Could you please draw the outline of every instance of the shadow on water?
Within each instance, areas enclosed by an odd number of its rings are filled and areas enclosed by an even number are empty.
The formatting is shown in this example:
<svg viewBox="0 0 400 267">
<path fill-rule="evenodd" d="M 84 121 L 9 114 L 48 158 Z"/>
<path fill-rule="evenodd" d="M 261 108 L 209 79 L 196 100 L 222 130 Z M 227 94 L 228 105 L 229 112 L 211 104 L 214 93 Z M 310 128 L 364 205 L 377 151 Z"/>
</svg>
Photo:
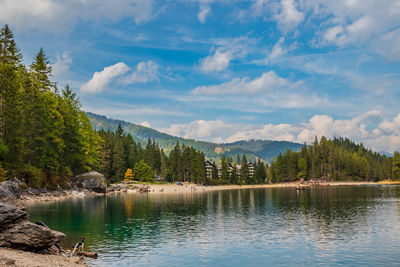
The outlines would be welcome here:
<svg viewBox="0 0 400 267">
<path fill-rule="evenodd" d="M 41 220 L 53 228 L 66 233 L 68 237 L 63 243 L 63 247 L 70 247 L 77 241 L 80 235 L 85 235 L 88 249 L 99 252 L 100 258 L 89 262 L 94 265 L 104 265 L 127 266 L 131 264 L 165 266 L 173 264 L 182 266 L 195 265 L 241 266 L 246 264 L 262 266 L 266 264 L 285 265 L 309 265 L 325 263 L 329 265 L 354 264 L 378 265 L 380 264 L 391 265 L 400 261 L 397 251 L 400 247 L 399 235 L 400 187 L 349 186 L 345 187 L 321 187 L 300 191 L 288 188 L 249 189 L 180 194 L 122 194 L 110 197 L 93 197 L 34 205 L 29 208 L 32 221 Z"/>
</svg>

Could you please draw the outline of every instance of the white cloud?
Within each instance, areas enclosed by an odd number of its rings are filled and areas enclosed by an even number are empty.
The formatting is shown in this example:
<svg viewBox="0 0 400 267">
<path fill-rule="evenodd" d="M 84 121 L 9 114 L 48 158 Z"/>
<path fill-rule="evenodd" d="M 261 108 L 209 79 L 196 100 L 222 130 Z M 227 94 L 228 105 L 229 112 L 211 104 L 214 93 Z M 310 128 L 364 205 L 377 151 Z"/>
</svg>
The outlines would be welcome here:
<svg viewBox="0 0 400 267">
<path fill-rule="evenodd" d="M 302 9 L 310 12 L 311 18 L 315 18 L 322 25 L 322 29 L 317 33 L 314 41 L 317 46 L 335 45 L 338 46 L 347 46 L 352 45 L 368 47 L 392 60 L 400 60 L 398 48 L 400 37 L 399 24 L 400 10 L 400 2 L 397 0 L 384 0 L 380 1 L 370 0 L 354 0 L 350 1 L 344 0 L 329 1 L 321 0 L 302 0 L 299 2 Z"/>
<path fill-rule="evenodd" d="M 158 79 L 158 71 L 159 67 L 158 64 L 157 64 L 152 61 L 142 61 L 137 64 L 135 71 L 134 71 L 130 74 L 120 79 L 123 84 L 144 83 L 154 81 Z"/>
<path fill-rule="evenodd" d="M 217 48 L 214 52 L 214 53 L 205 58 L 200 61 L 200 69 L 204 72 L 211 72 L 216 71 L 218 72 L 224 70 L 228 67 L 230 62 L 232 58 L 232 53 L 229 51 L 225 51 L 221 48 Z"/>
<path fill-rule="evenodd" d="M 282 31 L 286 32 L 290 31 L 294 29 L 304 20 L 305 14 L 297 9 L 296 4 L 294 0 L 281 0 L 281 5 L 280 12 L 274 16 L 274 18 L 277 22 L 279 27 Z"/>
<path fill-rule="evenodd" d="M 200 86 L 194 89 L 192 92 L 193 95 L 213 95 L 230 94 L 234 94 L 253 95 L 272 90 L 275 90 L 280 88 L 289 86 L 291 83 L 287 80 L 276 75 L 275 71 L 271 71 L 264 73 L 259 77 L 251 80 L 247 77 L 243 78 L 236 78 L 228 82 L 217 85 L 204 86 Z"/>
<path fill-rule="evenodd" d="M 86 93 L 98 93 L 106 89 L 109 84 L 118 79 L 119 82 L 125 85 L 136 83 L 145 83 L 153 81 L 158 79 L 158 71 L 159 65 L 151 61 L 143 61 L 138 63 L 134 71 L 128 74 L 130 69 L 125 63 L 121 62 L 111 66 L 105 67 L 103 71 L 99 72 L 95 72 L 92 78 L 86 83 L 81 86 L 80 91 L 85 94 Z"/>
<path fill-rule="evenodd" d="M 192 139 L 208 140 L 212 141 L 221 140 L 225 137 L 225 139 L 230 132 L 238 130 L 238 126 L 219 120 L 207 121 L 201 120 L 197 120 L 184 124 L 174 124 L 167 128 L 159 129 L 160 131 L 176 136 Z"/>
<path fill-rule="evenodd" d="M 56 58 L 57 58 L 56 62 L 52 65 L 52 75 L 56 77 L 60 77 L 63 74 L 69 71 L 69 69 L 72 64 L 72 59 L 69 55 L 68 52 L 63 52 L 61 56 L 58 53 Z"/>
<path fill-rule="evenodd" d="M 197 15 L 198 19 L 201 23 L 205 23 L 206 18 L 210 12 L 211 10 L 210 6 L 206 5 L 200 5 L 200 9 Z"/>
<path fill-rule="evenodd" d="M 133 17 L 136 23 L 140 23 L 148 20 L 151 18 L 153 7 L 153 0 L 114 0 L 116 1 L 76 0 L 61 1 L 55 0 L 2 0 L 0 3 L 0 21 L 2 24 L 7 23 L 12 25 L 18 30 L 25 30 L 36 29 L 42 31 L 48 31 L 58 33 L 69 31 L 79 20 L 88 21 L 100 21 L 105 20 L 118 21 L 126 17 Z"/>
<path fill-rule="evenodd" d="M 100 72 L 95 72 L 91 80 L 84 84 L 80 87 L 80 91 L 83 93 L 98 93 L 102 91 L 107 88 L 111 81 L 117 77 L 121 76 L 128 72 L 129 68 L 125 63 L 121 62 L 114 65 L 106 67 Z"/>
<path fill-rule="evenodd" d="M 346 137 L 357 142 L 361 142 L 368 147 L 378 151 L 384 151 L 391 152 L 400 149 L 400 113 L 391 121 L 383 120 L 380 111 L 374 110 L 350 119 L 340 119 L 336 120 L 329 116 L 325 115 L 315 115 L 308 121 L 298 124 L 275 124 L 253 125 L 234 123 L 230 123 L 219 120 L 213 121 L 193 121 L 186 124 L 176 124 L 172 125 L 168 128 L 159 130 L 178 136 L 201 140 L 229 142 L 252 139 L 277 140 L 283 140 L 302 143 L 305 142 L 309 143 L 313 141 L 316 135 L 317 137 L 325 136 L 329 138 L 338 137 Z"/>
<path fill-rule="evenodd" d="M 285 38 L 281 37 L 275 44 L 264 60 L 260 61 L 255 61 L 258 63 L 267 64 L 274 63 L 280 58 L 285 55 L 290 51 L 296 49 L 297 43 L 298 42 L 294 42 L 290 45 L 285 47 Z"/>
<path fill-rule="evenodd" d="M 140 125 L 148 128 L 152 127 L 151 126 L 150 122 L 146 121 L 144 121 L 139 124 Z"/>
</svg>

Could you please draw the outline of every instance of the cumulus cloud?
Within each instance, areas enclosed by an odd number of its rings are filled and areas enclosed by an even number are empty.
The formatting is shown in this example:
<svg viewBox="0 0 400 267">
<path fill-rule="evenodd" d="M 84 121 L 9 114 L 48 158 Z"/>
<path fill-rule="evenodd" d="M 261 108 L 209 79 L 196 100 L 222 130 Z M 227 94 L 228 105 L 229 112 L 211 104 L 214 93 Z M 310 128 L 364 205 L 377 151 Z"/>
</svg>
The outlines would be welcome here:
<svg viewBox="0 0 400 267">
<path fill-rule="evenodd" d="M 148 20 L 151 18 L 153 6 L 153 0 L 117 0 L 113 1 L 79 0 L 60 1 L 56 0 L 2 0 L 0 3 L 0 21 L 2 24 L 7 23 L 13 25 L 18 30 L 27 30 L 34 29 L 42 31 L 48 31 L 58 33 L 70 30 L 79 20 L 88 21 L 100 21 L 105 19 L 113 21 L 118 21 L 126 17 L 133 17 L 136 23 L 140 23 Z"/>
<path fill-rule="evenodd" d="M 159 67 L 158 64 L 157 64 L 152 61 L 142 61 L 137 64 L 136 69 L 132 73 L 125 77 L 121 78 L 121 82 L 124 84 L 143 83 L 150 82 L 158 79 L 158 71 Z"/>
<path fill-rule="evenodd" d="M 149 128 L 151 127 L 151 123 L 147 121 L 144 121 L 139 124 L 139 125 Z"/>
<path fill-rule="evenodd" d="M 158 71 L 159 65 L 151 61 L 143 61 L 138 63 L 134 71 L 130 73 L 129 72 L 130 69 L 125 63 L 121 62 L 111 66 L 106 67 L 100 72 L 95 72 L 92 78 L 86 83 L 81 86 L 80 91 L 83 93 L 98 93 L 106 89 L 109 85 L 111 83 L 117 80 L 120 84 L 126 85 L 136 83 L 145 83 L 153 81 L 158 79 Z"/>
<path fill-rule="evenodd" d="M 294 29 L 304 20 L 305 14 L 297 9 L 297 8 L 296 4 L 294 0 L 281 0 L 281 5 L 280 12 L 275 15 L 274 18 L 277 22 L 279 27 L 282 31 L 286 32 L 290 31 Z"/>
<path fill-rule="evenodd" d="M 257 139 L 287 141 L 297 142 L 301 143 L 305 142 L 309 143 L 313 141 L 316 135 L 317 137 L 325 136 L 329 138 L 338 137 L 346 137 L 357 142 L 361 142 L 368 147 L 378 151 L 384 151 L 391 152 L 400 149 L 400 114 L 391 120 L 385 120 L 379 111 L 373 110 L 350 119 L 335 119 L 327 115 L 315 115 L 308 121 L 297 124 L 277 124 L 251 125 L 225 122 L 220 120 L 212 121 L 195 121 L 184 124 L 176 124 L 172 125 L 168 128 L 160 130 L 174 135 L 201 140 L 206 140 L 210 141 L 219 140 L 223 142 L 232 142 L 240 140 Z"/>
<path fill-rule="evenodd" d="M 231 124 L 220 120 L 204 121 L 206 120 L 197 120 L 184 124 L 174 124 L 167 128 L 159 129 L 160 131 L 176 136 L 192 139 L 208 140 L 212 141 L 221 140 L 228 137 L 228 134 L 234 131 L 238 130 L 238 125 Z"/>
<path fill-rule="evenodd" d="M 289 86 L 291 83 L 287 80 L 276 75 L 275 71 L 271 71 L 264 73 L 259 77 L 252 80 L 248 77 L 242 78 L 236 78 L 228 82 L 217 85 L 204 86 L 200 86 L 194 89 L 192 92 L 193 95 L 201 95 L 199 94 L 208 95 L 233 94 L 255 95 L 263 92 L 277 89 Z"/>
<path fill-rule="evenodd" d="M 218 72 L 224 70 L 228 67 L 230 62 L 232 58 L 232 52 L 228 51 L 223 51 L 225 50 L 221 48 L 217 48 L 214 52 L 214 53 L 205 58 L 200 61 L 200 69 L 204 72 L 211 72 L 216 71 Z"/>
<path fill-rule="evenodd" d="M 399 24 L 400 10 L 400 2 L 396 0 L 386 0 L 382 1 L 368 0 L 354 0 L 350 1 L 344 0 L 329 1 L 321 0 L 309 0 L 305 1 L 300 1 L 301 8 L 310 12 L 311 17 L 323 21 L 323 25 L 328 25 L 324 27 L 316 34 L 315 45 L 320 46 L 332 45 L 341 46 L 355 45 L 358 46 L 366 46 L 370 48 L 392 60 L 400 60 L 398 46 L 400 38 Z"/>
<path fill-rule="evenodd" d="M 56 62 L 52 65 L 52 75 L 56 77 L 60 77 L 63 74 L 69 71 L 69 69 L 72 64 L 72 59 L 69 55 L 68 52 L 63 52 L 61 57 L 59 53 L 56 58 Z"/>
<path fill-rule="evenodd" d="M 129 68 L 125 63 L 121 62 L 114 65 L 106 67 L 100 72 L 95 72 L 93 76 L 88 82 L 84 84 L 80 87 L 80 91 L 83 93 L 97 93 L 102 91 L 107 88 L 107 87 L 113 79 L 122 75 L 128 72 Z"/>
</svg>

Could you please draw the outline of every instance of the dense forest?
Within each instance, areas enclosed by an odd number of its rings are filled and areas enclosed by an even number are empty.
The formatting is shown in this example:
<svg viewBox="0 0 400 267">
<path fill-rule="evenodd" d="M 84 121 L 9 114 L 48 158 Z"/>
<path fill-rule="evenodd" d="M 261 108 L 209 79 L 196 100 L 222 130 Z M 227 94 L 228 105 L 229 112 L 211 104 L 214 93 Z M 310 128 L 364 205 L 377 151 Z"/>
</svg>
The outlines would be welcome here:
<svg viewBox="0 0 400 267">
<path fill-rule="evenodd" d="M 315 137 L 315 141 L 309 146 L 304 145 L 300 152 L 294 152 L 287 150 L 284 154 L 280 154 L 272 163 L 269 169 L 269 178 L 272 183 L 293 181 L 301 179 L 307 180 L 317 178 L 322 178 L 331 181 L 349 180 L 364 181 L 375 181 L 387 179 L 400 179 L 400 156 L 398 152 L 395 153 L 393 158 L 377 153 L 365 148 L 362 144 L 356 144 L 348 139 L 340 138 L 335 138 L 332 140 L 322 137 L 319 142 Z"/>
<path fill-rule="evenodd" d="M 28 185 L 33 187 L 65 185 L 73 175 L 97 168 L 99 163 L 97 159 L 99 152 L 98 148 L 101 143 L 101 138 L 92 128 L 89 120 L 84 112 L 80 110 L 80 105 L 77 97 L 68 86 L 61 90 L 51 80 L 51 65 L 41 48 L 30 66 L 25 66 L 22 62 L 22 55 L 14 40 L 13 34 L 6 24 L 0 31 L 0 170 L 0 180 L 15 177 L 22 178 Z"/>
</svg>

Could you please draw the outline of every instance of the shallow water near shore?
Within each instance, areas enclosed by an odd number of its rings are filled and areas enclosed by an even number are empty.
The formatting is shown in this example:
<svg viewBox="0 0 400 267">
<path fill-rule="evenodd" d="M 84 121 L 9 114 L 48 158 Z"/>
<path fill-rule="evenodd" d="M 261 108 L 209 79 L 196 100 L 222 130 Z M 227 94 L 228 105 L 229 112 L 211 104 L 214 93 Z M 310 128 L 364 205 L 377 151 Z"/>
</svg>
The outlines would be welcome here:
<svg viewBox="0 0 400 267">
<path fill-rule="evenodd" d="M 67 249 L 78 241 L 81 234 L 86 237 L 85 250 L 99 253 L 99 259 L 87 259 L 88 264 L 94 266 L 252 266 L 283 265 L 299 266 L 319 265 L 336 266 L 340 265 L 353 266 L 363 265 L 372 266 L 396 266 L 400 265 L 400 186 L 332 186 L 319 187 L 298 191 L 292 188 L 269 188 L 213 191 L 205 192 L 165 194 L 152 194 L 126 193 L 105 197 L 91 197 L 67 200 L 49 203 L 38 203 L 28 207 L 32 221 L 41 220 L 54 229 L 66 233 L 67 237 L 61 245 Z"/>
</svg>

